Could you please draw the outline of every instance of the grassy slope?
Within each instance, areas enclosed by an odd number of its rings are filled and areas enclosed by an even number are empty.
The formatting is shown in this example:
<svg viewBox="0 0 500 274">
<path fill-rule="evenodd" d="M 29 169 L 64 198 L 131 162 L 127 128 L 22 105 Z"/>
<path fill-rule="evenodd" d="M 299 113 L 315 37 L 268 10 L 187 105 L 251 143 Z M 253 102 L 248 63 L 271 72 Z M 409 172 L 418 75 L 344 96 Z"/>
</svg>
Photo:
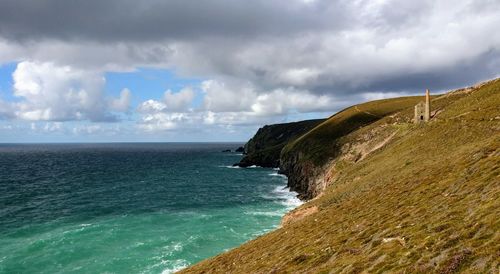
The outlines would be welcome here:
<svg viewBox="0 0 500 274">
<path fill-rule="evenodd" d="M 386 116 L 406 108 L 412 107 L 422 100 L 422 96 L 416 97 L 404 97 L 373 101 L 350 107 L 336 114 L 315 128 L 286 146 L 281 154 L 285 157 L 290 153 L 303 153 L 302 161 L 311 161 L 316 165 L 321 165 L 326 163 L 328 159 L 338 153 L 337 139 L 368 124 L 372 123 Z"/>
<path fill-rule="evenodd" d="M 458 271 L 478 273 L 498 273 L 500 248 L 500 80 L 486 85 L 469 94 L 456 94 L 433 99 L 433 107 L 443 111 L 431 122 L 421 126 L 400 122 L 411 118 L 411 108 L 391 117 L 384 117 L 368 127 L 386 126 L 397 132 L 397 136 L 388 144 L 359 162 L 345 164 L 335 167 L 338 175 L 322 196 L 303 205 L 302 208 L 318 206 L 318 212 L 256 239 L 232 250 L 188 268 L 185 272 L 247 273 L 288 272 L 311 273 L 346 273 L 396 271 L 410 273 L 427 273 L 431 272 L 452 273 Z"/>
</svg>

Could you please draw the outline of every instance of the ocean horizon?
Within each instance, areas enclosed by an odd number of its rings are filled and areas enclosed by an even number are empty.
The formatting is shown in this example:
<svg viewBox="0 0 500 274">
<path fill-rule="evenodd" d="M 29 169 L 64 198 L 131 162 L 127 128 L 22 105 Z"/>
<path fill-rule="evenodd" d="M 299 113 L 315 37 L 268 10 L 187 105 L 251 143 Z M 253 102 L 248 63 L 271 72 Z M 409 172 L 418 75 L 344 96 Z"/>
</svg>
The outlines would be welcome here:
<svg viewBox="0 0 500 274">
<path fill-rule="evenodd" d="M 229 149 L 234 150 L 242 143 L 234 142 L 190 142 L 158 143 L 119 142 L 109 143 L 0 143 L 0 272 L 49 273 L 99 273 L 106 272 L 171 273 L 192 264 L 230 249 L 278 227 L 282 216 L 301 203 L 294 194 L 286 189 L 286 177 L 279 175 L 276 170 L 263 168 L 236 168 L 231 165 L 241 159 L 241 153 L 221 151 Z"/>
</svg>

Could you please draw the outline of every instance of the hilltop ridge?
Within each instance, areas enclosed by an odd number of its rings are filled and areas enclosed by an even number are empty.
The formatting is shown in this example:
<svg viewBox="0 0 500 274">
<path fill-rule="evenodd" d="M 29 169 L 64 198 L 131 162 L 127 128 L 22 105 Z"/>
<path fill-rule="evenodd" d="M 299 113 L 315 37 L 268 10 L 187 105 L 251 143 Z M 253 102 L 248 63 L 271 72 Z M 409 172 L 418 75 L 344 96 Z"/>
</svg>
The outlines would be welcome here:
<svg viewBox="0 0 500 274">
<path fill-rule="evenodd" d="M 288 142 L 280 152 L 280 168 L 289 178 L 289 187 L 300 192 L 302 198 L 309 201 L 285 216 L 282 227 L 234 249 L 185 269 L 183 273 L 362 273 L 383 272 L 412 273 L 499 273 L 500 237 L 500 78 L 474 86 L 432 97 L 432 119 L 427 123 L 413 124 L 413 106 L 423 97 L 407 97 L 370 102 L 347 108 L 319 124 L 306 133 Z"/>
</svg>

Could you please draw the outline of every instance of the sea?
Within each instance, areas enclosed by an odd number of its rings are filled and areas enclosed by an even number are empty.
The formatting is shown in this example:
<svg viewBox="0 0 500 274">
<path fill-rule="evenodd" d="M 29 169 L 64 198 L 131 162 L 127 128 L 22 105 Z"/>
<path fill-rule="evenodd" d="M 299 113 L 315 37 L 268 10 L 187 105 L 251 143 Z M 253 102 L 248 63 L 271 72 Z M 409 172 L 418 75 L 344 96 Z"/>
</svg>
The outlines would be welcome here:
<svg viewBox="0 0 500 274">
<path fill-rule="evenodd" d="M 243 156 L 234 152 L 221 152 L 227 149 L 234 149 L 242 144 L 202 143 L 111 143 L 107 144 L 0 144 L 0 273 L 172 273 L 204 259 L 229 250 L 262 234 L 278 228 L 282 215 L 301 204 L 295 194 L 286 189 L 287 179 L 275 170 L 257 167 L 237 168 L 231 166 Z"/>
</svg>

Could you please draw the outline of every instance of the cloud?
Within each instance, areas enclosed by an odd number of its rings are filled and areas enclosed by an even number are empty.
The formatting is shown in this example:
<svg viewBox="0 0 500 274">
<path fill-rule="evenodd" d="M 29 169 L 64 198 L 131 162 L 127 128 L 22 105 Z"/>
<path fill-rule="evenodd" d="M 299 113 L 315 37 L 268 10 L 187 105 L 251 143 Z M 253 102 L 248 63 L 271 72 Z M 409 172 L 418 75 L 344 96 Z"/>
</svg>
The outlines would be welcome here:
<svg viewBox="0 0 500 274">
<path fill-rule="evenodd" d="M 317 11 L 316 7 L 312 7 L 299 0 L 275 1 L 257 0 L 250 2 L 244 1 L 220 0 L 204 1 L 196 3 L 187 3 L 183 0 L 172 0 L 168 1 L 148 0 L 139 2 L 131 0 L 86 1 L 82 0 L 70 1 L 45 0 L 41 2 L 37 0 L 25 1 L 5 0 L 0 2 L 0 35 L 15 40 L 28 40 L 46 38 L 68 40 L 121 41 L 144 41 L 172 39 L 190 39 L 202 37 L 253 35 L 263 33 L 276 35 L 282 33 L 326 26 L 325 18 L 309 11 Z M 342 13 L 331 7 L 341 5 L 333 1 L 329 6 L 328 15 L 334 15 L 338 18 L 343 18 Z"/>
<path fill-rule="evenodd" d="M 213 112 L 248 112 L 258 116 L 275 115 L 287 114 L 289 111 L 306 112 L 331 111 L 336 108 L 333 96 L 312 94 L 305 90 L 299 90 L 292 87 L 282 89 L 280 88 L 269 91 L 259 91 L 258 87 L 248 84 L 239 85 L 238 83 L 232 83 L 230 84 L 215 80 L 207 80 L 200 85 L 204 93 L 204 109 Z"/>
<path fill-rule="evenodd" d="M 199 127 L 201 125 L 222 127 L 227 126 L 258 125 L 272 121 L 281 120 L 291 113 L 326 112 L 332 112 L 341 106 L 336 104 L 331 96 L 312 94 L 291 88 L 287 89 L 278 89 L 267 93 L 257 92 L 254 87 L 248 85 L 240 86 L 235 83 L 228 84 L 215 80 L 208 80 L 201 83 L 200 88 L 203 93 L 202 105 L 197 108 L 188 108 L 191 104 L 194 97 L 192 88 L 182 89 L 179 93 L 165 92 L 164 101 L 148 100 L 140 104 L 137 110 L 141 115 L 140 128 L 150 131 L 161 130 L 187 129 Z M 169 106 L 169 101 L 175 103 Z"/>
<path fill-rule="evenodd" d="M 0 100 L 0 120 L 13 118 L 13 114 L 12 105 L 9 103 Z"/>
<path fill-rule="evenodd" d="M 125 133 L 121 126 L 114 124 L 110 125 L 110 124 L 105 125 L 101 124 L 79 124 L 69 127 L 67 127 L 66 130 L 75 136 L 98 136 L 103 134 L 105 135 L 112 136 L 116 135 L 120 133 Z"/>
<path fill-rule="evenodd" d="M 195 94 L 192 88 L 191 87 L 187 87 L 180 90 L 181 91 L 175 93 L 170 90 L 167 90 L 164 94 L 164 98 L 165 108 L 169 110 L 170 111 L 175 111 L 186 110 L 191 104 L 194 98 Z"/>
<path fill-rule="evenodd" d="M 256 96 L 256 92 L 252 89 L 254 88 L 248 84 L 228 86 L 228 84 L 217 80 L 208 80 L 201 83 L 201 88 L 204 93 L 204 108 L 207 110 L 216 112 L 249 111 L 252 103 Z"/>
<path fill-rule="evenodd" d="M 131 92 L 129 89 L 125 88 L 120 93 L 120 94 L 119 98 L 115 98 L 110 100 L 109 104 L 109 108 L 114 111 L 121 112 L 128 112 L 130 109 Z"/>
<path fill-rule="evenodd" d="M 12 104 L 11 108 L 14 109 L 15 116 L 20 119 L 35 121 L 54 121 L 87 120 L 98 122 L 109 122 L 119 119 L 109 111 L 124 111 L 128 108 L 130 97 L 130 91 L 126 89 L 122 91 L 120 98 L 110 100 L 110 106 L 103 92 L 105 80 L 101 74 L 94 72 L 77 69 L 70 66 L 58 66 L 52 63 L 42 63 L 25 61 L 18 64 L 13 74 L 13 90 L 14 96 L 19 97 L 20 101 Z"/>
<path fill-rule="evenodd" d="M 292 111 L 301 112 L 301 113 L 326 111 L 333 112 L 338 106 L 334 101 L 333 96 L 321 95 L 315 95 L 304 91 L 296 90 L 292 88 L 286 89 L 278 89 L 266 94 L 260 94 L 252 105 L 251 107 L 253 112 L 259 115 L 284 114 L 287 114 Z"/>
<path fill-rule="evenodd" d="M 193 90 L 191 87 L 187 87 L 175 93 L 170 90 L 164 92 L 163 100 L 161 101 L 150 99 L 143 102 L 137 107 L 137 112 L 142 114 L 163 113 L 176 113 L 189 112 L 191 111 L 190 107 L 193 101 L 195 95 Z"/>
<path fill-rule="evenodd" d="M 184 113 L 169 113 L 157 112 L 155 113 L 147 113 L 143 115 L 141 120 L 138 125 L 141 129 L 148 131 L 156 131 L 169 130 L 176 129 L 180 123 L 185 123 L 183 128 L 187 128 L 188 124 L 187 123 L 191 124 L 195 121 L 194 117 L 188 117 L 191 115 Z"/>
<path fill-rule="evenodd" d="M 150 99 L 142 103 L 138 106 L 137 111 L 140 113 L 150 113 L 161 112 L 165 111 L 167 107 L 164 102 L 163 104 L 162 102 Z"/>
<path fill-rule="evenodd" d="M 124 131 L 121 125 L 114 123 L 94 123 L 86 121 L 66 122 L 35 121 L 35 122 L 24 123 L 12 125 L 7 125 L 9 130 L 14 130 L 20 133 L 33 134 L 40 134 L 44 135 L 49 134 L 68 135 L 73 137 L 80 136 L 94 136 L 105 135 L 112 136 Z"/>
<path fill-rule="evenodd" d="M 234 80 L 257 86 L 256 91 L 264 93 L 277 89 L 293 88 L 321 95 L 332 94 L 338 96 L 355 93 L 416 91 L 424 88 L 447 89 L 498 76 L 500 65 L 500 41 L 496 28 L 500 24 L 499 1 L 473 0 L 413 1 L 392 0 L 382 1 L 333 1 L 329 0 L 251 1 L 212 0 L 192 5 L 180 0 L 168 1 L 94 1 L 90 3 L 82 0 L 66 2 L 51 0 L 22 2 L 9 0 L 0 2 L 0 61 L 27 59 L 53 62 L 57 64 L 96 70 L 124 71 L 143 66 L 174 68 L 182 74 L 207 79 L 214 79 L 227 83 Z M 237 92 L 245 97 L 245 90 Z M 132 17 L 129 10 L 135 10 Z"/>
<path fill-rule="evenodd" d="M 71 120 L 110 121 L 118 119 L 116 112 L 130 111 L 130 91 L 123 91 L 119 98 L 109 98 L 103 93 L 104 73 L 110 71 L 132 71 L 140 66 L 173 70 L 180 76 L 206 80 L 198 87 L 188 87 L 178 92 L 167 90 L 162 98 L 147 98 L 135 108 L 139 126 L 149 131 L 164 130 L 195 129 L 200 126 L 213 127 L 235 126 L 274 122 L 296 113 L 333 112 L 352 104 L 369 99 L 418 93 L 427 88 L 437 92 L 500 76 L 500 37 L 497 33 L 500 22 L 500 2 L 485 0 L 434 1 L 372 0 L 343 1 L 339 0 L 304 0 L 248 1 L 214 0 L 191 3 L 181 0 L 111 1 L 0 0 L 0 63 L 20 61 L 18 86 L 14 90 L 22 100 L 14 106 L 8 102 L 0 109 L 0 119 L 16 117 L 29 120 Z"/>
</svg>

